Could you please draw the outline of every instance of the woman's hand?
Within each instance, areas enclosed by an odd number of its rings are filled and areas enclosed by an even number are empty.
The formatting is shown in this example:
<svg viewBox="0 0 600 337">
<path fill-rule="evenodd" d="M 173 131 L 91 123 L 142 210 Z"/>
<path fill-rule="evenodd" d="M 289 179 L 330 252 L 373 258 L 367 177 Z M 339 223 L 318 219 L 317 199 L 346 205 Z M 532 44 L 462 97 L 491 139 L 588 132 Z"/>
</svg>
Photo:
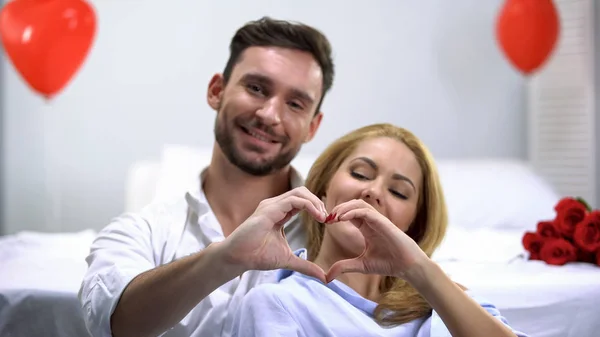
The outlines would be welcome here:
<svg viewBox="0 0 600 337">
<path fill-rule="evenodd" d="M 421 249 L 414 240 L 407 235 L 373 207 L 362 199 L 356 199 L 341 204 L 333 208 L 331 214 L 337 215 L 335 221 L 349 221 L 360 230 L 365 240 L 365 249 L 361 255 L 353 259 L 342 260 L 333 264 L 327 274 L 327 283 L 343 273 L 356 272 L 399 277 L 411 282 L 412 271 L 416 269 L 423 263 L 430 261 L 428 257 Z"/>
<path fill-rule="evenodd" d="M 333 264 L 327 275 L 328 282 L 336 278 L 340 273 L 355 272 L 401 277 L 415 287 L 424 298 L 440 316 L 452 336 L 488 336 L 507 337 L 516 335 L 509 327 L 494 317 L 475 301 L 445 274 L 443 270 L 428 257 L 413 240 L 370 205 L 362 200 L 352 200 L 335 207 L 331 212 L 340 221 L 349 221 L 357 227 L 364 236 L 366 247 L 362 254 L 356 258 L 339 261 Z"/>
<path fill-rule="evenodd" d="M 325 272 L 318 266 L 293 254 L 284 235 L 283 226 L 289 219 L 300 211 L 305 210 L 318 221 L 323 222 L 328 214 L 322 201 L 304 187 L 298 187 L 279 196 L 263 200 L 258 206 L 254 213 L 222 242 L 222 251 L 228 263 L 243 272 L 247 270 L 264 270 L 287 269 L 296 271 L 317 278 L 325 283 Z"/>
</svg>

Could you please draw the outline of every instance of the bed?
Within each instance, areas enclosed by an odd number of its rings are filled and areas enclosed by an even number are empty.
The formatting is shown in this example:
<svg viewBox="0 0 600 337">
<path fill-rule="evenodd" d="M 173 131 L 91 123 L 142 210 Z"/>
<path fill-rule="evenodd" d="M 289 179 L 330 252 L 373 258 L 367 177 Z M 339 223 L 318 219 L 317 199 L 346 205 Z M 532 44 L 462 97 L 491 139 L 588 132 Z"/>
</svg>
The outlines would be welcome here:
<svg viewBox="0 0 600 337">
<path fill-rule="evenodd" d="M 521 245 L 521 237 L 525 230 L 533 230 L 538 220 L 553 218 L 553 207 L 560 196 L 523 161 L 507 159 L 480 159 L 476 160 L 439 160 L 438 164 L 450 212 L 450 229 L 442 245 L 433 257 L 453 279 L 496 304 L 514 327 L 536 337 L 575 337 L 596 336 L 600 328 L 600 315 L 594 306 L 600 299 L 600 267 L 576 262 L 559 268 L 536 261 L 528 261 Z M 95 232 L 89 229 L 78 233 L 45 234 L 25 232 L 0 239 L 0 336 L 42 336 L 83 337 L 87 336 L 77 301 L 79 283 L 86 267 L 84 259 Z M 160 161 L 141 162 L 132 166 L 127 182 L 125 210 L 136 211 L 151 201 L 178 195 L 196 178 L 197 168 L 205 166 L 210 159 L 210 149 L 203 150 L 184 146 L 165 146 Z M 301 173 L 306 174 L 315 157 L 311 155 L 302 154 L 293 161 Z"/>
<path fill-rule="evenodd" d="M 445 244 L 434 258 L 455 281 L 465 286 L 498 306 L 511 325 L 534 336 L 597 336 L 600 328 L 600 315 L 597 309 L 597 304 L 600 299 L 600 267 L 584 263 L 572 263 L 562 266 L 551 266 L 539 261 L 528 261 L 520 245 L 521 232 L 510 230 L 506 231 L 494 229 L 467 230 L 459 228 L 451 228 Z M 493 253 L 483 255 L 484 246 Z"/>
<path fill-rule="evenodd" d="M 60 336 L 71 337 L 88 337 L 77 297 L 78 288 L 86 268 L 85 257 L 96 233 L 91 229 L 75 233 L 60 233 L 54 234 L 30 232 L 24 232 L 0 238 L 0 337 L 36 337 L 40 336 L 56 337 Z"/>
</svg>

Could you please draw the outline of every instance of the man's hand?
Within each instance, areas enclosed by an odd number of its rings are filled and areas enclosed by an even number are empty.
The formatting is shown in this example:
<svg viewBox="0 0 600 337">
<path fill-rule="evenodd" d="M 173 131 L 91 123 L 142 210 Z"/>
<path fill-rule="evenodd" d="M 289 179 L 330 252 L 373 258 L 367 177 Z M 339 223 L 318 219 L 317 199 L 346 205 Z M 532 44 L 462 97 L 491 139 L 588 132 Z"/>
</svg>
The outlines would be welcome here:
<svg viewBox="0 0 600 337">
<path fill-rule="evenodd" d="M 322 201 L 304 187 L 298 187 L 279 196 L 264 200 L 260 203 L 255 212 L 228 237 L 222 242 L 221 249 L 228 263 L 234 266 L 239 266 L 242 273 L 247 270 L 264 270 L 287 269 L 296 271 L 318 279 L 325 282 L 325 272 L 317 265 L 294 255 L 286 240 L 282 226 L 293 216 L 303 210 L 319 221 L 323 223 L 328 214 Z"/>
</svg>

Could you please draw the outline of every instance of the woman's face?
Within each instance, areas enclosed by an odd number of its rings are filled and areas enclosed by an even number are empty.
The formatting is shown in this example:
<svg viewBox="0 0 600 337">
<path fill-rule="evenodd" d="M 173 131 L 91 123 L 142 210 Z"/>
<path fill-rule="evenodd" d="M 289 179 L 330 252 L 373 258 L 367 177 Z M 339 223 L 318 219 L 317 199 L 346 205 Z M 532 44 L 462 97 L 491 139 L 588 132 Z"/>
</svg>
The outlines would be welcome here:
<svg viewBox="0 0 600 337">
<path fill-rule="evenodd" d="M 359 144 L 355 151 L 348 156 L 334 175 L 329 183 L 324 200 L 326 206 L 329 211 L 337 205 L 353 199 L 363 199 L 386 217 L 401 230 L 406 232 L 416 215 L 419 193 L 422 182 L 422 172 L 414 153 L 403 143 L 389 137 L 380 137 L 366 140 Z M 347 255 L 357 256 L 363 252 L 365 245 L 363 236 L 355 226 L 348 222 L 326 225 L 326 236 Z"/>
</svg>

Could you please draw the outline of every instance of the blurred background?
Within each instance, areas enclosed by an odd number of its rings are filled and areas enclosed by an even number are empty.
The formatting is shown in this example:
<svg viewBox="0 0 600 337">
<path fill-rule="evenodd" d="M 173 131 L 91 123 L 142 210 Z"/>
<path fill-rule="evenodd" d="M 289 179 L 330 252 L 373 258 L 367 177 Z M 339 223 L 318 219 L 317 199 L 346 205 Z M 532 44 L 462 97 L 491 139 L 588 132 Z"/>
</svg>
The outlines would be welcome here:
<svg viewBox="0 0 600 337">
<path fill-rule="evenodd" d="M 600 25 L 586 20 L 585 1 L 568 0 L 555 1 L 561 13 L 562 32 L 557 49 L 544 71 L 532 77 L 522 76 L 503 56 L 495 37 L 495 22 L 503 0 L 464 0 L 448 1 L 380 0 L 368 2 L 331 1 L 226 1 L 92 0 L 98 19 L 98 33 L 85 63 L 67 87 L 53 99 L 47 102 L 28 88 L 2 52 L 0 59 L 0 161 L 0 234 L 11 234 L 23 230 L 58 232 L 99 229 L 123 210 L 127 172 L 136 162 L 159 159 L 164 144 L 182 144 L 200 147 L 212 146 L 215 112 L 206 105 L 206 90 L 210 77 L 224 68 L 228 55 L 228 44 L 235 30 L 246 22 L 264 16 L 301 21 L 316 27 L 326 34 L 333 45 L 336 71 L 333 88 L 323 104 L 324 118 L 316 138 L 302 149 L 302 153 L 319 153 L 329 142 L 350 130 L 374 122 L 390 122 L 407 128 L 423 139 L 437 158 L 513 158 L 533 161 L 562 194 L 578 193 L 598 207 L 600 152 L 598 108 L 600 95 L 594 84 L 599 77 L 600 36 L 591 35 Z M 600 3 L 594 2 L 594 12 L 600 16 Z M 562 157 L 543 155 L 560 153 Z"/>
</svg>

